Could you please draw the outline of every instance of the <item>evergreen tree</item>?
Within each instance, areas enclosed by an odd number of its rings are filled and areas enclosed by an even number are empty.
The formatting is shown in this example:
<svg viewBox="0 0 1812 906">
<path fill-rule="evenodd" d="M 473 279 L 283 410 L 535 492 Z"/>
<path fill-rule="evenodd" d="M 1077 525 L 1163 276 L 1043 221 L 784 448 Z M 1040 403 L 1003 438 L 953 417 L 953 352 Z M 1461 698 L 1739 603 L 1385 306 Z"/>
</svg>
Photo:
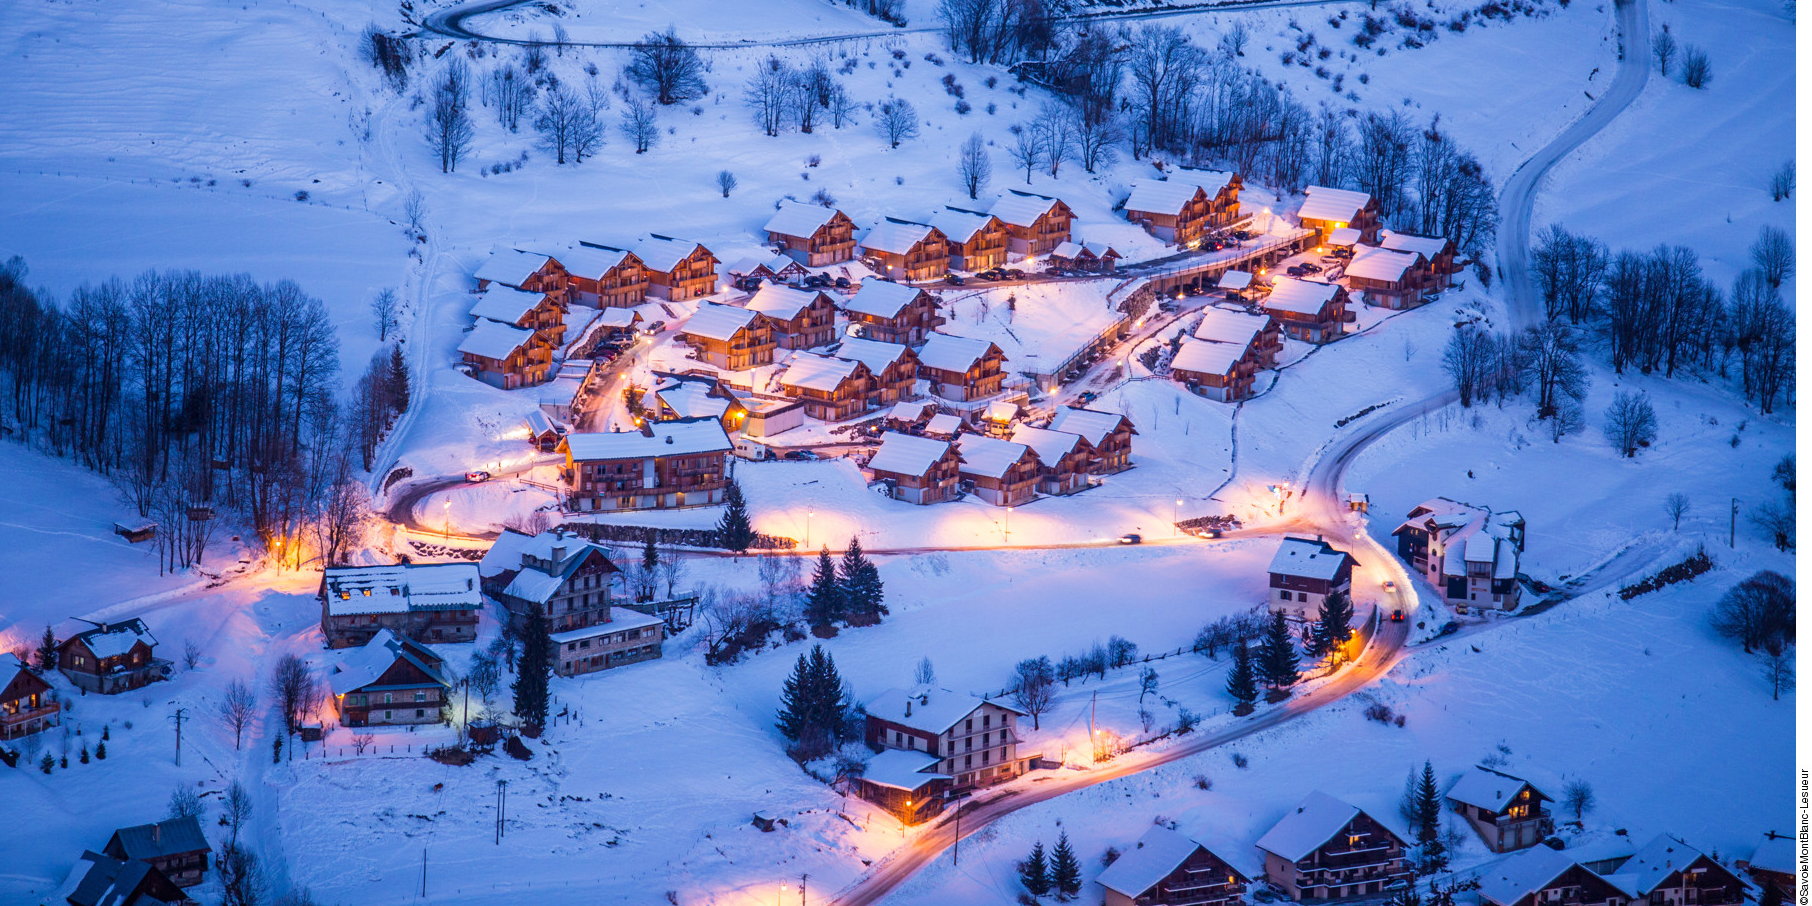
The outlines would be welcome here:
<svg viewBox="0 0 1812 906">
<path fill-rule="evenodd" d="M 843 589 L 838 580 L 836 565 L 826 547 L 822 547 L 812 582 L 806 598 L 806 618 L 812 626 L 828 626 L 844 612 Z"/>
<path fill-rule="evenodd" d="M 545 613 L 537 606 L 530 608 L 522 635 L 522 650 L 517 667 L 517 677 L 511 687 L 514 701 L 513 714 L 535 731 L 531 736 L 537 734 L 546 723 L 549 711 L 549 686 L 552 656 Z"/>
<path fill-rule="evenodd" d="M 411 394 L 410 382 L 401 342 L 391 346 L 391 352 L 386 375 L 387 393 L 390 405 L 395 413 L 401 413 L 409 407 Z"/>
<path fill-rule="evenodd" d="M 840 577 L 844 600 L 843 604 L 847 616 L 865 623 L 878 622 L 881 615 L 885 614 L 884 591 L 878 569 L 865 555 L 857 538 L 852 538 L 840 565 Z"/>
<path fill-rule="evenodd" d="M 1424 845 L 1438 841 L 1439 834 L 1439 824 L 1441 816 L 1441 799 L 1431 761 L 1426 761 L 1417 787 L 1415 804 L 1416 818 L 1416 832 L 1418 842 Z"/>
<path fill-rule="evenodd" d="M 658 570 L 660 562 L 659 553 L 656 547 L 654 531 L 650 530 L 646 536 L 642 556 L 641 568 L 648 574 L 653 576 Z"/>
<path fill-rule="evenodd" d="M 844 684 L 831 656 L 819 645 L 815 644 L 809 658 L 809 676 L 812 690 L 813 716 L 816 727 L 821 730 L 827 741 L 833 744 L 842 740 L 845 723 L 852 706 Z"/>
<path fill-rule="evenodd" d="M 1353 610 L 1350 599 L 1343 593 L 1336 592 L 1327 596 L 1320 609 L 1317 621 L 1314 625 L 1307 651 L 1317 659 L 1336 653 L 1351 635 L 1351 621 Z"/>
<path fill-rule="evenodd" d="M 1051 886 L 1048 865 L 1041 841 L 1035 844 L 1030 857 L 1020 867 L 1020 879 L 1024 887 L 1035 897 L 1043 896 L 1049 893 Z"/>
<path fill-rule="evenodd" d="M 796 743 L 800 740 L 811 720 L 811 679 L 809 663 L 806 655 L 802 653 L 798 656 L 793 672 L 783 683 L 777 727 L 788 741 Z"/>
<path fill-rule="evenodd" d="M 101 760 L 105 760 L 107 756 L 105 742 L 101 742 L 97 743 L 95 754 L 96 759 Z"/>
<path fill-rule="evenodd" d="M 747 551 L 754 543 L 756 539 L 748 511 L 746 501 L 738 483 L 732 478 L 726 485 L 724 496 L 725 510 L 717 528 L 720 546 L 739 554 Z"/>
<path fill-rule="evenodd" d="M 85 741 L 81 746 L 79 754 L 80 763 L 85 764 L 90 763 L 90 754 Z"/>
<path fill-rule="evenodd" d="M 1259 671 L 1264 683 L 1276 689 L 1287 689 L 1295 684 L 1299 679 L 1297 655 L 1284 612 L 1273 611 L 1272 619 L 1261 645 L 1259 660 Z"/>
<path fill-rule="evenodd" d="M 843 683 L 832 659 L 820 645 L 815 645 L 809 655 L 800 655 L 791 674 L 783 683 L 777 727 L 792 744 L 793 753 L 804 758 L 812 758 L 827 752 L 845 737 L 844 728 L 851 705 Z"/>
<path fill-rule="evenodd" d="M 1772 883 L 1767 883 L 1764 887 L 1760 897 L 1759 906 L 1783 906 L 1783 896 L 1779 887 Z"/>
<path fill-rule="evenodd" d="M 1227 691 L 1236 701 L 1234 712 L 1237 716 L 1251 713 L 1258 696 L 1257 677 L 1250 648 L 1245 643 L 1235 643 L 1233 654 L 1233 663 L 1227 680 Z"/>
<path fill-rule="evenodd" d="M 56 760 L 54 756 L 46 752 L 40 762 L 39 767 L 44 774 L 51 774 L 56 764 Z"/>
<path fill-rule="evenodd" d="M 1080 867 L 1067 839 L 1067 832 L 1061 832 L 1059 839 L 1053 851 L 1052 858 L 1051 880 L 1059 897 L 1066 900 L 1078 894 L 1080 889 Z"/>
<path fill-rule="evenodd" d="M 40 669 L 46 671 L 56 669 L 58 661 L 58 650 L 53 627 L 46 626 L 39 646 L 37 650 L 37 656 Z"/>
</svg>

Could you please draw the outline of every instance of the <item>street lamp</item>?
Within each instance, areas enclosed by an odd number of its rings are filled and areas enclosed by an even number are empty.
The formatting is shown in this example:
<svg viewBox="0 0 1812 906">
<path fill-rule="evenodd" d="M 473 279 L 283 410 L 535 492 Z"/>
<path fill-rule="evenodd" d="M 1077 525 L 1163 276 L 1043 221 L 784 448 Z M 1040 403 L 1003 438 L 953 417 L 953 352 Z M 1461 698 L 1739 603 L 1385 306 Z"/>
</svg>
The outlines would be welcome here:
<svg viewBox="0 0 1812 906">
<path fill-rule="evenodd" d="M 1179 514 L 1181 506 L 1183 502 L 1180 498 L 1174 502 L 1173 509 L 1173 535 L 1180 536 Z"/>
<path fill-rule="evenodd" d="M 810 541 L 810 535 L 811 519 L 814 514 L 814 510 L 808 508 L 806 523 L 806 529 L 805 546 L 809 551 Z"/>
<path fill-rule="evenodd" d="M 782 906 L 784 898 L 784 894 L 787 888 L 786 882 L 781 882 L 779 886 L 779 890 L 777 894 L 777 906 Z"/>
<path fill-rule="evenodd" d="M 1005 512 L 1005 518 L 1003 536 L 1003 543 L 1010 543 L 1010 519 L 1013 507 L 1008 505 Z"/>
<path fill-rule="evenodd" d="M 450 540 L 450 499 L 443 502 L 443 535 L 445 540 Z"/>
</svg>

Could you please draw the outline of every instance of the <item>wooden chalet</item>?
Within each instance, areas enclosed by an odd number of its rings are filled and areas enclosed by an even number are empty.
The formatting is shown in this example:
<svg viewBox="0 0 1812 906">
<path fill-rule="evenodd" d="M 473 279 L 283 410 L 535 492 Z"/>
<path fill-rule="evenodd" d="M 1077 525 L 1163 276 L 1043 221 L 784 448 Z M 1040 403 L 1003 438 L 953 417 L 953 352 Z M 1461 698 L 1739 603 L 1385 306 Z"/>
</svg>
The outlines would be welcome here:
<svg viewBox="0 0 1812 906">
<path fill-rule="evenodd" d="M 611 607 L 604 622 L 550 634 L 554 652 L 554 673 L 563 676 L 575 676 L 661 658 L 665 623 L 662 617 L 647 614 L 625 607 Z"/>
<path fill-rule="evenodd" d="M 649 295 L 657 299 L 671 301 L 685 301 L 713 294 L 717 291 L 717 258 L 700 243 L 650 233 L 630 250 L 642 261 L 649 281 Z"/>
<path fill-rule="evenodd" d="M 1359 245 L 1344 271 L 1344 277 L 1351 292 L 1360 294 L 1364 302 L 1386 308 L 1400 310 L 1419 306 L 1423 301 L 1423 295 L 1432 283 L 1428 260 L 1417 251 L 1397 251 Z"/>
<path fill-rule="evenodd" d="M 759 312 L 770 319 L 776 346 L 780 349 L 806 349 L 826 345 L 836 341 L 836 322 L 837 306 L 828 293 L 817 290 L 804 290 L 766 283 L 743 304 L 746 309 Z"/>
<path fill-rule="evenodd" d="M 1526 536 L 1526 523 L 1518 511 L 1498 512 L 1445 498 L 1435 498 L 1418 505 L 1394 531 L 1400 557 L 1431 584 L 1442 590 L 1445 602 L 1462 614 L 1474 609 L 1514 610 L 1520 603 L 1521 584 L 1518 577 Z"/>
<path fill-rule="evenodd" d="M 114 859 L 127 861 L 138 860 L 150 864 L 179 887 L 191 887 L 203 882 L 208 869 L 211 850 L 196 816 L 187 816 L 116 830 L 103 849 L 104 854 Z"/>
<path fill-rule="evenodd" d="M 1317 243 L 1327 240 L 1334 230 L 1346 228 L 1357 230 L 1359 234 L 1358 241 L 1368 244 L 1377 244 L 1380 227 L 1379 204 L 1368 193 L 1317 186 L 1310 186 L 1305 189 L 1305 199 L 1297 214 L 1302 227 L 1317 231 Z"/>
<path fill-rule="evenodd" d="M 1171 362 L 1172 375 L 1195 393 L 1224 402 L 1238 402 L 1251 396 L 1258 371 L 1274 365 L 1276 353 L 1281 349 L 1280 330 L 1272 318 L 1215 308 L 1206 310 L 1191 339 L 1184 342 Z"/>
<path fill-rule="evenodd" d="M 937 227 L 896 218 L 886 218 L 861 236 L 860 245 L 872 269 L 894 280 L 909 283 L 942 279 L 949 271 L 949 241 Z"/>
<path fill-rule="evenodd" d="M 952 207 L 941 208 L 928 222 L 946 236 L 949 249 L 949 267 L 954 270 L 974 272 L 987 270 L 1006 265 L 1011 236 L 1008 226 L 995 215 Z"/>
<path fill-rule="evenodd" d="M 658 382 L 652 392 L 643 398 L 645 411 L 651 411 L 653 420 L 668 421 L 708 417 L 716 419 L 727 433 L 744 427 L 750 412 L 747 401 L 735 395 L 713 374 L 669 374 L 654 372 Z"/>
<path fill-rule="evenodd" d="M 568 290 L 569 275 L 562 262 L 547 254 L 504 247 L 494 248 L 474 274 L 478 289 L 483 291 L 495 284 L 523 291 L 545 293 L 564 298 Z"/>
<path fill-rule="evenodd" d="M 927 752 L 887 748 L 869 759 L 860 777 L 853 781 L 852 786 L 859 797 L 886 810 L 902 823 L 909 826 L 921 824 L 941 814 L 953 785 L 953 777 L 939 771 L 940 759 Z"/>
<path fill-rule="evenodd" d="M 721 369 L 739 371 L 772 364 L 776 345 L 774 321 L 759 311 L 729 305 L 707 302 L 702 304 L 679 330 L 680 339 L 694 349 L 693 357 Z"/>
<path fill-rule="evenodd" d="M 823 267 L 853 259 L 855 255 L 855 223 L 841 211 L 818 205 L 783 200 L 778 203 L 776 213 L 764 227 L 768 243 L 800 264 L 809 267 Z"/>
<path fill-rule="evenodd" d="M 1195 840 L 1161 825 L 1154 825 L 1144 834 L 1134 847 L 1123 853 L 1098 876 L 1096 881 L 1104 890 L 1104 906 L 1229 906 L 1243 902 L 1250 879 Z"/>
<path fill-rule="evenodd" d="M 1577 862 L 1569 854 L 1542 846 L 1536 846 L 1493 864 L 1479 876 L 1478 896 L 1482 906 L 1603 906 L 1626 906 L 1639 898 L 1615 882 Z"/>
<path fill-rule="evenodd" d="M 1091 457 L 1090 469 L 1093 474 L 1104 474 L 1124 471 L 1130 467 L 1131 438 L 1138 433 L 1127 416 L 1084 408 L 1064 406 L 1059 408 L 1049 428 L 1055 431 L 1079 434 L 1089 446 Z"/>
<path fill-rule="evenodd" d="M 574 300 L 580 304 L 604 308 L 626 308 L 640 305 L 647 301 L 649 289 L 649 276 L 641 259 L 628 250 L 598 245 L 585 244 L 562 254 L 569 273 L 569 282 Z"/>
<path fill-rule="evenodd" d="M 999 393 L 1003 387 L 1005 355 L 997 345 L 988 341 L 933 332 L 917 351 L 919 362 L 919 377 L 927 380 L 933 393 L 948 400 L 965 401 L 984 399 Z"/>
<path fill-rule="evenodd" d="M 70 635 L 58 644 L 58 669 L 77 687 L 87 692 L 115 694 L 140 688 L 150 683 L 169 678 L 173 664 L 154 655 L 157 642 L 141 619 L 133 618 L 116 622 L 80 621 L 93 627 Z"/>
<path fill-rule="evenodd" d="M 473 377 L 492 386 L 508 390 L 544 383 L 551 375 L 553 346 L 534 331 L 480 317 L 458 348 Z"/>
<path fill-rule="evenodd" d="M 1737 868 L 1748 873 L 1752 882 L 1764 890 L 1772 886 L 1785 897 L 1793 889 L 1797 873 L 1796 841 L 1793 837 L 1770 831 L 1758 840 L 1756 847 L 1747 859 L 1739 859 L 1736 863 Z"/>
<path fill-rule="evenodd" d="M 1320 344 L 1337 339 L 1344 334 L 1344 324 L 1355 319 L 1347 310 L 1348 293 L 1345 288 L 1336 284 L 1322 283 L 1283 276 L 1273 278 L 1271 292 L 1262 303 L 1264 310 L 1274 318 L 1285 335 L 1306 342 Z"/>
<path fill-rule="evenodd" d="M 961 461 L 957 448 L 948 441 L 890 432 L 883 435 L 880 447 L 865 467 L 871 476 L 871 481 L 884 483 L 890 490 L 890 496 L 920 505 L 942 502 L 953 498 L 957 490 Z"/>
<path fill-rule="evenodd" d="M 1462 269 L 1462 263 L 1458 260 L 1457 247 L 1453 240 L 1443 237 L 1427 237 L 1386 230 L 1380 230 L 1380 246 L 1388 250 L 1422 255 L 1428 261 L 1429 290 L 1437 291 L 1450 285 Z"/>
<path fill-rule="evenodd" d="M 840 358 L 858 361 L 865 365 L 873 378 L 870 390 L 870 408 L 876 408 L 892 405 L 913 396 L 918 374 L 919 361 L 916 353 L 908 346 L 849 336 L 830 353 Z"/>
<path fill-rule="evenodd" d="M 1319 537 L 1311 539 L 1287 535 L 1281 543 L 1269 567 L 1272 608 L 1298 612 L 1308 618 L 1317 614 L 1322 603 L 1330 594 L 1339 593 L 1350 595 L 1353 568 L 1359 565 L 1349 554 L 1336 548 Z"/>
<path fill-rule="evenodd" d="M 530 612 L 538 611 L 544 616 L 554 655 L 554 673 L 570 677 L 662 657 L 663 620 L 631 609 L 613 597 L 611 584 L 620 572 L 603 547 L 559 528 L 532 536 L 506 529 L 478 565 L 485 591 L 503 607 L 519 633 L 525 626 Z"/>
<path fill-rule="evenodd" d="M 1040 474 L 1039 458 L 1027 445 L 998 438 L 969 434 L 958 438 L 957 445 L 960 458 L 959 475 L 973 485 L 973 493 L 982 500 L 993 505 L 1009 507 L 1036 500 Z"/>
<path fill-rule="evenodd" d="M 324 638 L 329 648 L 364 646 L 379 632 L 388 631 L 400 637 L 423 643 L 471 642 L 475 639 L 483 602 L 477 569 L 471 563 L 403 564 L 384 566 L 326 567 L 317 592 Z"/>
<path fill-rule="evenodd" d="M 805 404 L 807 416 L 825 421 L 842 421 L 867 412 L 873 396 L 874 378 L 866 366 L 860 361 L 805 352 L 795 352 L 778 380 L 784 394 Z"/>
<path fill-rule="evenodd" d="M 1087 489 L 1092 458 L 1091 447 L 1080 435 L 1022 424 L 1015 427 L 1011 439 L 1016 443 L 1024 444 L 1031 448 L 1039 462 L 1039 492 L 1048 495 L 1064 495 Z"/>
<path fill-rule="evenodd" d="M 991 206 L 988 212 L 1006 225 L 1010 235 L 1009 247 L 1011 252 L 1023 258 L 1047 254 L 1061 243 L 1070 240 L 1075 216 L 1073 210 L 1059 198 L 1011 188 Z"/>
<path fill-rule="evenodd" d="M 493 286 L 480 293 L 470 312 L 473 317 L 481 321 L 486 319 L 532 331 L 541 342 L 554 347 L 562 346 L 565 338 L 565 322 L 566 307 L 561 298 L 551 294 L 516 290 L 505 286 Z"/>
<path fill-rule="evenodd" d="M 951 778 L 954 791 L 988 786 L 1014 779 L 1031 770 L 1039 755 L 1021 752 L 1017 722 L 1025 713 L 999 702 L 921 685 L 912 689 L 890 689 L 865 704 L 865 739 L 871 748 L 929 755 L 942 761 L 926 765 Z"/>
<path fill-rule="evenodd" d="M 533 409 L 525 417 L 525 425 L 530 445 L 540 452 L 549 453 L 556 451 L 560 440 L 566 434 L 566 428 L 540 409 Z"/>
<path fill-rule="evenodd" d="M 1553 816 L 1545 804 L 1554 800 L 1526 780 L 1481 766 L 1476 766 L 1464 774 L 1447 792 L 1445 799 L 1449 809 L 1460 816 L 1478 833 L 1488 850 L 1496 854 L 1532 847 L 1553 832 Z"/>
<path fill-rule="evenodd" d="M 1615 867 L 1606 878 L 1651 906 L 1740 906 L 1747 898 L 1746 882 L 1715 859 L 1672 834 L 1660 834 L 1653 838 L 1631 857 Z"/>
<path fill-rule="evenodd" d="M 1406 887 L 1413 873 L 1405 861 L 1405 842 L 1365 811 L 1315 790 L 1257 841 L 1267 880 L 1294 901 L 1315 902 L 1377 897 Z"/>
<path fill-rule="evenodd" d="M 1129 221 L 1141 225 L 1148 233 L 1180 248 L 1194 248 L 1211 233 L 1229 228 L 1239 218 L 1238 196 L 1243 183 L 1237 174 L 1227 172 L 1182 170 L 1167 181 L 1146 180 L 1135 183 L 1123 209 Z"/>
<path fill-rule="evenodd" d="M 695 418 L 645 424 L 641 431 L 569 434 L 562 447 L 567 459 L 564 476 L 568 486 L 568 505 L 579 512 L 601 512 L 714 505 L 723 502 L 726 460 L 733 446 L 719 421 L 714 418 Z"/>
<path fill-rule="evenodd" d="M 1093 273 L 1113 273 L 1123 256 L 1112 246 L 1105 243 L 1068 241 L 1060 244 L 1050 253 L 1050 262 L 1062 268 Z"/>
<path fill-rule="evenodd" d="M 946 322 L 938 314 L 938 298 L 927 291 L 898 283 L 871 278 L 863 280 L 857 292 L 844 303 L 844 312 L 850 324 L 863 337 L 881 342 L 914 345 L 922 343 L 932 330 Z"/>
<path fill-rule="evenodd" d="M 347 653 L 328 673 L 327 684 L 341 725 L 352 727 L 441 723 L 451 687 L 445 676 L 442 659 L 417 642 L 382 629 L 363 646 Z"/>
<path fill-rule="evenodd" d="M 81 857 L 86 866 L 78 864 L 75 870 L 82 876 L 64 900 L 70 906 L 192 906 L 197 902 L 188 896 L 182 888 L 149 863 L 137 859 L 125 860 L 86 850 Z"/>
<path fill-rule="evenodd" d="M 45 680 L 30 670 L 20 658 L 10 653 L 0 653 L 0 680 L 4 681 L 0 688 L 0 740 L 16 739 L 60 724 L 61 704 L 50 696 L 51 688 Z"/>
</svg>

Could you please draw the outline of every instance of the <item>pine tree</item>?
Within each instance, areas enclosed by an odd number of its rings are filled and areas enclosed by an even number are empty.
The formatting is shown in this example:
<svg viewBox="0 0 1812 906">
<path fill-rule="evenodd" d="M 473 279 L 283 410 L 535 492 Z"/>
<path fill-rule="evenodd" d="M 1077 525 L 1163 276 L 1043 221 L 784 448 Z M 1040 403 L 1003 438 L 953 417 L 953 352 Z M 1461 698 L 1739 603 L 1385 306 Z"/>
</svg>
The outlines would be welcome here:
<svg viewBox="0 0 1812 906">
<path fill-rule="evenodd" d="M 812 626 L 828 626 L 844 612 L 843 589 L 838 580 L 836 565 L 826 547 L 822 547 L 811 586 L 806 598 L 806 618 Z"/>
<path fill-rule="evenodd" d="M 46 671 L 56 669 L 58 661 L 58 650 L 53 627 L 46 626 L 39 646 L 37 650 L 37 656 L 40 669 Z"/>
<path fill-rule="evenodd" d="M 656 546 L 654 533 L 651 529 L 646 536 L 642 556 L 641 568 L 651 576 L 657 572 L 660 562 L 659 553 Z"/>
<path fill-rule="evenodd" d="M 787 740 L 795 743 L 800 740 L 811 720 L 811 677 L 809 663 L 806 655 L 802 653 L 798 656 L 793 672 L 783 683 L 781 695 L 781 705 L 776 726 Z"/>
<path fill-rule="evenodd" d="M 547 721 L 549 710 L 549 686 L 552 656 L 546 618 L 537 606 L 529 610 L 522 636 L 522 649 L 517 668 L 517 677 L 511 687 L 514 700 L 513 714 L 534 731 L 528 735 L 537 735 Z"/>
<path fill-rule="evenodd" d="M 1051 885 L 1047 861 L 1041 841 L 1035 844 L 1030 857 L 1020 867 L 1020 880 L 1029 893 L 1036 897 L 1043 896 L 1049 893 Z"/>
<path fill-rule="evenodd" d="M 90 754 L 85 741 L 81 746 L 79 754 L 80 763 L 85 764 L 90 763 Z"/>
<path fill-rule="evenodd" d="M 851 705 L 846 689 L 832 658 L 821 646 L 815 644 L 810 655 L 808 672 L 811 684 L 814 723 L 829 743 L 840 742 Z"/>
<path fill-rule="evenodd" d="M 1327 596 L 1320 609 L 1317 621 L 1314 625 L 1307 653 L 1318 659 L 1337 653 L 1351 635 L 1351 619 L 1353 612 L 1351 601 L 1344 593 L 1337 592 Z"/>
<path fill-rule="evenodd" d="M 1227 682 L 1227 691 L 1236 701 L 1234 712 L 1237 716 L 1251 713 L 1258 696 L 1257 678 L 1250 649 L 1245 643 L 1235 643 L 1233 654 L 1233 662 Z"/>
<path fill-rule="evenodd" d="M 1060 832 L 1060 836 L 1052 855 L 1051 880 L 1059 897 L 1066 900 L 1075 896 L 1080 891 L 1080 867 L 1067 838 L 1067 832 Z"/>
<path fill-rule="evenodd" d="M 746 501 L 738 483 L 733 479 L 727 483 L 724 494 L 725 511 L 717 527 L 720 546 L 739 554 L 747 551 L 754 543 L 756 539 L 748 511 Z"/>
<path fill-rule="evenodd" d="M 1416 813 L 1416 830 L 1418 842 L 1424 845 L 1437 841 L 1439 836 L 1439 825 L 1441 814 L 1441 799 L 1431 761 L 1426 761 L 1417 787 L 1415 807 Z"/>
<path fill-rule="evenodd" d="M 96 747 L 95 756 L 97 760 L 105 760 L 107 756 L 105 742 L 98 742 Z"/>
<path fill-rule="evenodd" d="M 391 346 L 391 354 L 386 376 L 389 403 L 395 413 L 400 413 L 406 410 L 410 403 L 411 392 L 408 371 L 401 343 Z"/>
<path fill-rule="evenodd" d="M 884 591 L 878 568 L 866 558 L 858 539 L 852 538 L 840 565 L 840 581 L 843 592 L 845 611 L 848 617 L 866 624 L 877 622 L 886 611 L 884 604 Z"/>
<path fill-rule="evenodd" d="M 1261 646 L 1259 670 L 1264 683 L 1276 689 L 1284 690 L 1294 685 L 1299 679 L 1297 655 L 1284 612 L 1273 611 L 1272 620 Z"/>
</svg>

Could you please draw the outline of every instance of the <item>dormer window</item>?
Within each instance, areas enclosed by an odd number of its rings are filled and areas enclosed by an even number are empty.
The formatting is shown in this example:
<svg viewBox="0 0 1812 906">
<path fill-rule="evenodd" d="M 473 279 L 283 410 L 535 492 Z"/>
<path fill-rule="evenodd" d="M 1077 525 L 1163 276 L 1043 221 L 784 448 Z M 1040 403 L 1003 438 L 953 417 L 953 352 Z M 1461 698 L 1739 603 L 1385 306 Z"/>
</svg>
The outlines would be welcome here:
<svg viewBox="0 0 1812 906">
<path fill-rule="evenodd" d="M 396 587 L 392 587 L 390 590 L 391 596 L 400 596 L 400 588 Z"/>
<path fill-rule="evenodd" d="M 371 596 L 371 590 L 368 588 L 362 590 L 364 596 L 368 597 Z"/>
<path fill-rule="evenodd" d="M 342 590 L 340 593 L 340 598 L 343 600 L 350 600 L 350 592 Z"/>
</svg>

